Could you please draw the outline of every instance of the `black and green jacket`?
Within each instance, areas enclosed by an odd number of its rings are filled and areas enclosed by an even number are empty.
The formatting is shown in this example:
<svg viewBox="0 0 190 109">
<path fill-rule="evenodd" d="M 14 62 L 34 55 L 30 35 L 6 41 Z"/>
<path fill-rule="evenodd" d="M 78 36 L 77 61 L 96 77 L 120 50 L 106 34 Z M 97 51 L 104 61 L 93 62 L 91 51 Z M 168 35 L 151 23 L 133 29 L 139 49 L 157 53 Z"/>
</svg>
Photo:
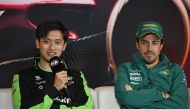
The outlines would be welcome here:
<svg viewBox="0 0 190 109">
<path fill-rule="evenodd" d="M 115 77 L 115 96 L 122 109 L 187 109 L 188 97 L 187 87 L 186 83 L 186 79 L 183 71 L 179 65 L 177 64 L 170 63 L 167 57 L 163 54 L 160 55 L 160 63 L 156 66 L 154 68 L 148 69 L 145 64 L 140 55 L 137 51 L 134 55 L 134 62 L 121 64 L 118 68 Z M 126 83 L 132 86 L 133 90 L 129 91 L 126 91 L 125 87 Z M 172 96 L 166 99 L 163 97 L 162 92 L 166 92 L 170 94 Z"/>
<path fill-rule="evenodd" d="M 93 105 L 92 97 L 86 81 L 82 72 L 76 71 L 71 69 L 67 69 L 67 73 L 69 78 L 69 81 L 67 85 L 67 89 L 62 89 L 64 90 L 59 91 L 53 86 L 54 80 L 54 73 L 45 71 L 39 68 L 40 67 L 36 64 L 33 65 L 35 66 L 21 71 L 15 74 L 13 79 L 12 90 L 12 97 L 14 109 L 92 109 Z M 69 99 L 71 99 L 71 102 L 69 102 Z M 37 63 L 39 62 L 34 62 Z"/>
</svg>

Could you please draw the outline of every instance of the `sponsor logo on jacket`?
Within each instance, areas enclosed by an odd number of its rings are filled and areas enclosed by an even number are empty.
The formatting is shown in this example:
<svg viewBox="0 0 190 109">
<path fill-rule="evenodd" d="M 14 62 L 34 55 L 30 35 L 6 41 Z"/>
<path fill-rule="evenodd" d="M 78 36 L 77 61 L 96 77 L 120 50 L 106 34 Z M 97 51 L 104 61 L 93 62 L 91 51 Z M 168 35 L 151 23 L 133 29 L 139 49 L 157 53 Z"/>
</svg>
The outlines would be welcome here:
<svg viewBox="0 0 190 109">
<path fill-rule="evenodd" d="M 171 70 L 167 69 L 164 70 L 159 72 L 158 73 L 162 75 L 166 75 L 166 76 L 171 74 Z"/>
<path fill-rule="evenodd" d="M 183 77 L 182 82 L 185 83 L 186 87 L 187 85 L 186 77 L 184 72 L 184 70 L 183 73 Z"/>
<path fill-rule="evenodd" d="M 74 83 L 74 81 L 73 76 L 69 76 L 68 79 L 67 85 L 75 84 Z"/>
<path fill-rule="evenodd" d="M 43 80 L 39 75 L 36 75 L 35 78 L 35 83 L 38 87 L 38 89 L 42 90 L 43 88 L 43 84 L 44 84 L 48 81 Z"/>
<path fill-rule="evenodd" d="M 130 79 L 130 83 L 133 84 L 140 84 L 138 83 L 142 81 L 142 79 L 141 70 L 129 70 L 129 74 L 130 78 L 128 79 Z"/>
<path fill-rule="evenodd" d="M 52 100 L 54 100 L 62 103 L 69 104 L 71 101 L 71 99 L 67 97 L 61 98 L 57 96 L 57 97 Z"/>
</svg>

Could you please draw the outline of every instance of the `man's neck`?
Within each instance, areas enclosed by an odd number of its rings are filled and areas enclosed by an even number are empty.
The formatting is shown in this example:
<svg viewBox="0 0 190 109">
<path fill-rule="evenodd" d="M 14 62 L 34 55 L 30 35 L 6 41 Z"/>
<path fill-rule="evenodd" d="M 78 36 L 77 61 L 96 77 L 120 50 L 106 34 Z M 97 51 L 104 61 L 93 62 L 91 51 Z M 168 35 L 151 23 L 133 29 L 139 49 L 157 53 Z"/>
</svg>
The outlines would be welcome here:
<svg viewBox="0 0 190 109">
<path fill-rule="evenodd" d="M 43 70 L 48 72 L 52 72 L 51 68 L 50 67 L 49 63 L 45 62 L 44 62 L 40 60 L 38 63 L 38 66 Z"/>
</svg>

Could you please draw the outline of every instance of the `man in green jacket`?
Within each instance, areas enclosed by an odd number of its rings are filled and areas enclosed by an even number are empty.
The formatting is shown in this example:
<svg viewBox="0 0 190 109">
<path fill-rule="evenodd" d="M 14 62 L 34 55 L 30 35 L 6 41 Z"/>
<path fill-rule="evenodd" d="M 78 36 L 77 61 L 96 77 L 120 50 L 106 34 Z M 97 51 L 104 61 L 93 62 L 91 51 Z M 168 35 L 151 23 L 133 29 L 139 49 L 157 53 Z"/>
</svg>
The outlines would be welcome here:
<svg viewBox="0 0 190 109">
<path fill-rule="evenodd" d="M 134 53 L 133 57 L 134 61 L 121 64 L 118 68 L 115 77 L 115 96 L 117 100 L 120 105 L 121 109 L 187 109 L 188 103 L 188 94 L 186 80 L 184 72 L 178 64 L 172 63 L 168 60 L 167 56 L 163 53 L 161 53 L 163 46 L 163 30 L 160 24 L 156 22 L 151 21 L 147 21 L 141 23 L 138 27 L 136 35 L 136 44 L 137 52 Z"/>
<path fill-rule="evenodd" d="M 92 109 L 93 106 L 92 97 L 86 81 L 82 72 L 71 69 L 67 67 L 65 61 L 60 58 L 67 45 L 68 34 L 68 30 L 58 21 L 45 21 L 38 26 L 36 30 L 36 46 L 40 52 L 40 56 L 34 59 L 34 64 L 32 67 L 22 70 L 14 75 L 13 79 L 12 88 L 12 97 L 14 109 Z M 60 65 L 52 68 L 52 64 L 57 65 L 58 61 L 56 60 L 60 60 Z M 58 57 L 58 59 L 53 61 L 51 63 L 50 59 L 53 57 Z M 60 70 L 54 70 L 55 68 Z"/>
</svg>

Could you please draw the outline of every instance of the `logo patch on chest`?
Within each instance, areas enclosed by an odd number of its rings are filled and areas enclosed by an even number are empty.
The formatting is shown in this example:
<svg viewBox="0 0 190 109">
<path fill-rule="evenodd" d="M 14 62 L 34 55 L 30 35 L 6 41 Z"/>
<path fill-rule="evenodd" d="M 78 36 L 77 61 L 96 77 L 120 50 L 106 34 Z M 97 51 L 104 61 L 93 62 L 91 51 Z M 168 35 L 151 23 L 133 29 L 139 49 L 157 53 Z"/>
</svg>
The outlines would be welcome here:
<svg viewBox="0 0 190 109">
<path fill-rule="evenodd" d="M 166 76 L 171 74 L 171 70 L 167 69 L 164 70 L 157 73 L 160 73 L 158 74 L 166 75 Z"/>
<path fill-rule="evenodd" d="M 128 79 L 130 79 L 130 83 L 133 84 L 139 84 L 140 80 L 141 82 L 142 80 L 141 70 L 129 70 L 129 74 L 130 78 Z"/>
<path fill-rule="evenodd" d="M 74 79 L 71 75 L 70 77 L 69 75 L 67 85 L 75 84 L 74 83 Z"/>
<path fill-rule="evenodd" d="M 37 75 L 33 78 L 35 78 L 35 83 L 38 87 L 39 90 L 43 90 L 43 86 L 46 82 L 46 81 L 42 79 L 39 75 Z"/>
</svg>

